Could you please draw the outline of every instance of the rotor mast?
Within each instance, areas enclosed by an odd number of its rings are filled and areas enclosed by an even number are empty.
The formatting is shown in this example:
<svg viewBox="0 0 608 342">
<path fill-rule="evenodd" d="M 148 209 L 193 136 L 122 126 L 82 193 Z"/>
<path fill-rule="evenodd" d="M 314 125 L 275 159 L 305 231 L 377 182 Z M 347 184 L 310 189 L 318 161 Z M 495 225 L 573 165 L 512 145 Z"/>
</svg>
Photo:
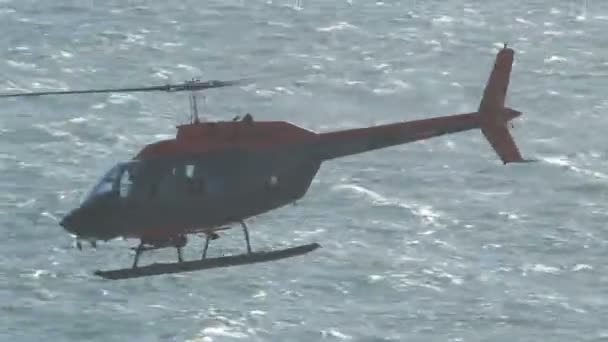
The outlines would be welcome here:
<svg viewBox="0 0 608 342">
<path fill-rule="evenodd" d="M 196 124 L 200 123 L 199 116 L 198 117 L 197 99 L 196 95 L 193 91 L 189 96 L 190 103 L 191 109 L 191 123 L 195 123 Z"/>
<path fill-rule="evenodd" d="M 198 112 L 197 97 L 196 90 L 194 89 L 192 90 L 191 90 L 189 95 L 190 111 L 190 117 L 191 123 L 196 124 L 200 123 L 199 113 Z M 192 80 L 187 82 L 193 84 L 201 81 L 196 79 L 192 79 Z"/>
</svg>

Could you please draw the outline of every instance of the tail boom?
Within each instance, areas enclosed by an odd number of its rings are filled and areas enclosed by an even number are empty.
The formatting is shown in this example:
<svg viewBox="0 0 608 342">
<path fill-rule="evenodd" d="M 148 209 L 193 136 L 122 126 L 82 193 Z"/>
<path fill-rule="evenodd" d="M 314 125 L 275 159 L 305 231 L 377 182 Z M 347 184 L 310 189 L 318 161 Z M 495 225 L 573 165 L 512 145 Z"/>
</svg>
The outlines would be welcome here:
<svg viewBox="0 0 608 342">
<path fill-rule="evenodd" d="M 437 117 L 433 118 L 353 129 L 324 133 L 319 134 L 321 156 L 322 160 L 332 159 L 379 149 L 392 146 L 413 142 L 443 135 L 475 129 L 480 127 L 479 116 L 475 113 L 465 113 L 456 115 Z"/>
</svg>

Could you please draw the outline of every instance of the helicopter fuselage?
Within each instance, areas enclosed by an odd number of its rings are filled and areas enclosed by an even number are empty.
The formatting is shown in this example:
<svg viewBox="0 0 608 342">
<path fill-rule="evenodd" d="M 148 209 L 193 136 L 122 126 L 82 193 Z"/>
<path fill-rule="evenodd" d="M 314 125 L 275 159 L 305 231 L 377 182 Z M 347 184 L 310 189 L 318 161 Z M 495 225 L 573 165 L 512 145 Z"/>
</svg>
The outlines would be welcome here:
<svg viewBox="0 0 608 342">
<path fill-rule="evenodd" d="M 69 231 L 82 238 L 107 240 L 120 237 L 153 239 L 200 232 L 210 233 L 220 228 L 292 203 L 305 195 L 323 161 L 405 143 L 482 127 L 485 121 L 480 113 L 474 112 L 421 120 L 317 134 L 285 122 L 258 122 L 245 129 L 242 122 L 224 122 L 219 135 L 239 130 L 243 134 L 260 138 L 245 144 L 239 144 L 239 135 L 234 136 L 231 144 L 214 146 L 193 143 L 194 136 L 180 135 L 176 138 L 148 145 L 131 161 L 118 164 L 104 176 L 81 206 L 68 214 L 61 224 Z M 501 120 L 509 121 L 521 114 L 506 107 Z M 184 126 L 188 129 L 204 130 L 219 123 L 201 123 Z M 270 134 L 253 134 L 269 126 L 275 126 L 267 132 L 279 132 L 274 136 Z M 501 149 L 517 153 L 515 145 L 506 145 Z"/>
</svg>

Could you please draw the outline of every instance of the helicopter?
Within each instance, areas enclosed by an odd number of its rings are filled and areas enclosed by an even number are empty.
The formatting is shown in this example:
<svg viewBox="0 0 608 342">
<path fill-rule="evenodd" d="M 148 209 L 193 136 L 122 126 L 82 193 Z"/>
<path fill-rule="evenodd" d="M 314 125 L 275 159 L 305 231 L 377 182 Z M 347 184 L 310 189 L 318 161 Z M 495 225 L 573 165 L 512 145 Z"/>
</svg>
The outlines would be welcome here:
<svg viewBox="0 0 608 342">
<path fill-rule="evenodd" d="M 227 81 L 207 81 L 193 80 L 178 84 L 144 87 L 54 91 L 0 95 L 6 97 L 94 93 L 141 92 L 161 91 L 170 92 L 190 91 L 191 122 L 177 126 L 176 137 L 147 144 L 130 160 L 117 163 L 107 171 L 91 189 L 81 204 L 62 218 L 59 224 L 78 241 L 88 241 L 95 247 L 97 241 L 107 241 L 119 238 L 139 240 L 131 268 L 94 272 L 97 276 L 109 279 L 122 279 L 278 260 L 308 253 L 320 247 L 318 242 L 274 251 L 252 251 L 246 220 L 295 202 L 305 195 L 323 162 L 347 156 L 449 134 L 479 129 L 504 164 L 530 162 L 522 157 L 506 125 L 523 113 L 505 106 L 506 98 L 515 52 L 505 44 L 498 52 L 477 111 L 367 127 L 318 133 L 285 121 L 256 121 L 248 112 L 242 119 L 237 117 L 230 121 L 201 121 L 198 116 L 196 92 L 214 88 L 242 85 L 254 81 L 250 79 Z M 207 253 L 211 241 L 219 239 L 221 232 L 237 225 L 242 226 L 247 252 L 237 255 L 208 258 Z M 171 263 L 157 263 L 138 266 L 139 256 L 145 251 L 169 247 L 176 248 L 178 261 Z M 182 250 L 191 235 L 205 236 L 200 260 L 183 261 Z"/>
</svg>

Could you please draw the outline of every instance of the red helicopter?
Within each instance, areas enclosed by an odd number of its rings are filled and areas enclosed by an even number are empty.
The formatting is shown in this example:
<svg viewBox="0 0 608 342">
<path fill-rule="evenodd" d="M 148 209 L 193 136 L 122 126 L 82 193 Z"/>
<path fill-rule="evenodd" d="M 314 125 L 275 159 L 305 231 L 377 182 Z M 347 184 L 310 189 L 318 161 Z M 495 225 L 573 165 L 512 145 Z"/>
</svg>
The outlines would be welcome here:
<svg viewBox="0 0 608 342">
<path fill-rule="evenodd" d="M 477 111 L 433 118 L 324 133 L 317 133 L 283 121 L 257 121 L 249 114 L 231 121 L 201 122 L 198 115 L 194 91 L 245 84 L 253 80 L 217 81 L 190 81 L 180 84 L 134 88 L 39 92 L 0 95 L 4 97 L 91 93 L 164 91 L 169 92 L 190 91 L 192 118 L 190 123 L 178 126 L 176 138 L 147 144 L 132 160 L 115 164 L 96 184 L 79 207 L 74 209 L 61 220 L 60 225 L 79 240 L 89 241 L 94 247 L 97 240 L 106 241 L 118 238 L 140 239 L 132 267 L 118 270 L 96 271 L 97 275 L 111 280 L 268 261 L 305 254 L 321 246 L 316 243 L 271 252 L 252 252 L 246 219 L 292 203 L 304 196 L 322 163 L 332 159 L 458 132 L 480 129 L 504 164 L 530 161 L 523 159 L 506 124 L 523 113 L 504 106 L 515 52 L 506 45 L 498 53 Z M 220 231 L 227 229 L 238 223 L 243 229 L 247 252 L 240 255 L 206 258 L 209 242 L 218 238 Z M 137 266 L 142 251 L 174 246 L 177 250 L 178 262 Z M 184 261 L 181 253 L 189 234 L 203 234 L 205 239 L 201 260 Z"/>
</svg>

